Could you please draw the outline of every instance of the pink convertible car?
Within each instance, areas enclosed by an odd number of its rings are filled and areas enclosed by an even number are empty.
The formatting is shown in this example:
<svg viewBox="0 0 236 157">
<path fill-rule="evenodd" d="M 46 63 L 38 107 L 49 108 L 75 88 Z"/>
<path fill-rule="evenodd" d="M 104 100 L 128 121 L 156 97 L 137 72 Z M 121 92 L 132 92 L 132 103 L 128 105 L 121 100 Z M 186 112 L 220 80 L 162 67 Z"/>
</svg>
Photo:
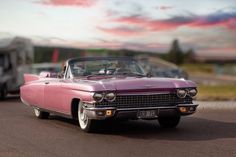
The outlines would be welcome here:
<svg viewBox="0 0 236 157">
<path fill-rule="evenodd" d="M 58 113 L 65 116 L 77 119 L 82 130 L 88 132 L 96 130 L 96 124 L 99 120 L 114 119 L 141 119 L 150 120 L 157 119 L 161 127 L 174 128 L 179 124 L 181 116 L 193 114 L 195 112 L 198 105 L 193 103 L 193 98 L 197 93 L 196 84 L 191 81 L 181 79 L 155 78 L 151 77 L 145 73 L 135 60 L 123 57 L 94 57 L 92 58 L 80 58 L 70 59 L 66 62 L 61 74 L 55 75 L 48 72 L 42 72 L 38 75 L 25 74 L 25 83 L 21 88 L 21 100 L 26 104 L 33 107 L 35 116 L 39 118 L 48 118 L 51 113 Z"/>
</svg>

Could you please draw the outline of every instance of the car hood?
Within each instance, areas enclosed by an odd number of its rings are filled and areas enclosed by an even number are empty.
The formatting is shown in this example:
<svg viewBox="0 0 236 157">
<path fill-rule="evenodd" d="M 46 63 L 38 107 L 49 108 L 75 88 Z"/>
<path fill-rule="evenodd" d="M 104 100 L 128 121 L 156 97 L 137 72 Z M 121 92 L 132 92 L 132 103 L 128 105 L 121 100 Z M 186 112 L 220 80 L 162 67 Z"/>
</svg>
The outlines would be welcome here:
<svg viewBox="0 0 236 157">
<path fill-rule="evenodd" d="M 191 81 L 181 79 L 163 78 L 149 78 L 145 77 L 141 78 L 129 77 L 120 78 L 114 77 L 115 78 L 96 80 L 92 80 L 74 79 L 67 82 L 64 86 L 71 88 L 80 90 L 93 92 L 96 91 L 136 91 L 141 90 L 145 91 L 156 90 L 169 90 L 173 89 L 178 88 L 197 87 L 195 83 Z"/>
</svg>

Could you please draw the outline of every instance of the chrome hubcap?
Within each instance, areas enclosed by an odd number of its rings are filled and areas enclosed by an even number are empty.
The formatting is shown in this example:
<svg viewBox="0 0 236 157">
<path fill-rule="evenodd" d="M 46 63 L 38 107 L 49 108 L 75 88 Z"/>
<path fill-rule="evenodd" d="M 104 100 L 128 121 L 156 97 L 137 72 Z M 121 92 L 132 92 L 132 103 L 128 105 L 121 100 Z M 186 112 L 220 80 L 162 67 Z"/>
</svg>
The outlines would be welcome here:
<svg viewBox="0 0 236 157">
<path fill-rule="evenodd" d="M 80 103 L 79 105 L 78 116 L 80 127 L 83 129 L 85 129 L 88 123 L 88 118 L 85 113 L 84 111 L 83 104 L 84 103 Z"/>
<path fill-rule="evenodd" d="M 34 112 L 37 117 L 40 115 L 40 111 L 38 109 L 34 108 Z"/>
</svg>

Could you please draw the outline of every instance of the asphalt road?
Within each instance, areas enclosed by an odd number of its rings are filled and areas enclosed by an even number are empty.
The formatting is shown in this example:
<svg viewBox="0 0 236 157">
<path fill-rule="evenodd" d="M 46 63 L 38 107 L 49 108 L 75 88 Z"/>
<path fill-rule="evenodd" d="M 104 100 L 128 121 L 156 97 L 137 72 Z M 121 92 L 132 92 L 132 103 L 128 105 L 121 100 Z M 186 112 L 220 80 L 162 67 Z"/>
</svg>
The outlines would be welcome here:
<svg viewBox="0 0 236 157">
<path fill-rule="evenodd" d="M 133 157 L 155 157 L 159 156 L 163 157 L 168 156 L 175 157 L 194 156 L 231 157 L 236 156 L 236 110 L 232 109 L 218 110 L 204 109 L 200 110 L 193 116 L 183 118 L 178 128 L 171 130 L 161 129 L 156 121 L 134 121 L 110 123 L 102 124 L 97 134 L 89 134 L 82 132 L 75 121 L 57 116 L 53 116 L 48 120 L 38 120 L 33 116 L 32 109 L 24 105 L 17 98 L 12 98 L 0 103 L 0 157 L 59 157 L 85 157 L 89 156 L 98 157 Z"/>
</svg>

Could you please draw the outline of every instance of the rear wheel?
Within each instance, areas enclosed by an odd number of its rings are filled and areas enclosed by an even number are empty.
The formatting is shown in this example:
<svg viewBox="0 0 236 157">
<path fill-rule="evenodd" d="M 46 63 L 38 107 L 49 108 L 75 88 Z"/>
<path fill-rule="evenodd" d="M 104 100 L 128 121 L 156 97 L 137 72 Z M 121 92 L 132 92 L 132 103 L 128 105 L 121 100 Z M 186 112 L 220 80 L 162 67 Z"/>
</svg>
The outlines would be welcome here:
<svg viewBox="0 0 236 157">
<path fill-rule="evenodd" d="M 42 119 L 48 119 L 48 118 L 50 114 L 49 112 L 45 112 L 40 110 L 41 109 L 35 108 L 34 109 L 34 113 L 37 118 Z"/>
<path fill-rule="evenodd" d="M 0 92 L 0 98 L 1 100 L 5 100 L 7 96 L 8 93 L 6 85 L 3 85 L 3 86 Z"/>
<path fill-rule="evenodd" d="M 86 114 L 83 106 L 83 102 L 80 101 L 78 108 L 78 119 L 80 127 L 83 131 L 88 132 L 93 132 L 95 129 L 96 121 L 88 118 Z"/>
<path fill-rule="evenodd" d="M 180 115 L 175 115 L 177 116 L 165 117 L 159 117 L 158 120 L 161 127 L 166 128 L 174 128 L 179 124 L 180 120 Z"/>
</svg>

